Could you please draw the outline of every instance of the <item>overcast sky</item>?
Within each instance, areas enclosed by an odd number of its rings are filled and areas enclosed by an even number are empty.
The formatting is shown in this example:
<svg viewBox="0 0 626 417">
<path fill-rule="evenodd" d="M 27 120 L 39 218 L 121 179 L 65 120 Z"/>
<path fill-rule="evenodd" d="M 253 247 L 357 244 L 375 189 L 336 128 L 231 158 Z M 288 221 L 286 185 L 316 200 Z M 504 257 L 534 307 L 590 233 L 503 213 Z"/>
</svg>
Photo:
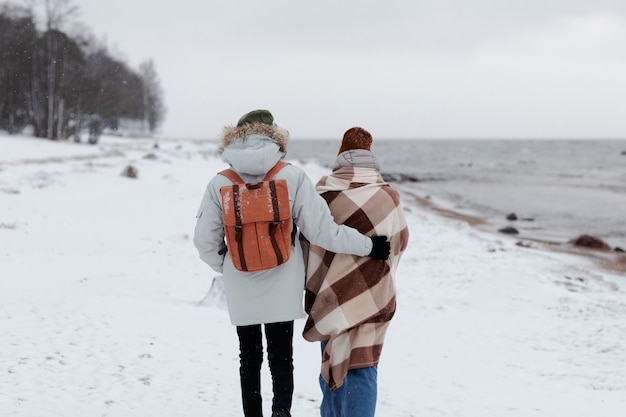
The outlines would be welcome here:
<svg viewBox="0 0 626 417">
<path fill-rule="evenodd" d="M 626 138 L 626 0 L 537 0 L 515 1 L 493 0 L 403 0 L 327 0 L 304 2 L 291 0 L 239 1 L 76 0 L 80 8 L 79 21 L 90 27 L 93 33 L 133 67 L 152 57 L 159 73 L 168 110 L 161 134 L 174 137 L 217 137 L 225 124 L 234 124 L 243 113 L 256 108 L 266 108 L 274 114 L 276 122 L 290 131 L 293 138 L 339 138 L 349 127 L 360 125 L 371 131 L 375 138 Z"/>
</svg>

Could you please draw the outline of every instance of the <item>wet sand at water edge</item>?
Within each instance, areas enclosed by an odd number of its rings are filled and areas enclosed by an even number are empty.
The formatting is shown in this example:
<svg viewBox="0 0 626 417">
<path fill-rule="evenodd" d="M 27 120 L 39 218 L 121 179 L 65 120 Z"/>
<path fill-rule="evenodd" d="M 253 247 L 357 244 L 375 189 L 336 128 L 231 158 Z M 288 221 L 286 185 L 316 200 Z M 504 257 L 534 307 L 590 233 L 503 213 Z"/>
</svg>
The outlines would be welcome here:
<svg viewBox="0 0 626 417">
<path fill-rule="evenodd" d="M 569 242 L 565 243 L 527 236 L 508 235 L 497 231 L 497 227 L 484 218 L 443 207 L 433 202 L 429 196 L 420 196 L 412 189 L 400 185 L 399 188 L 404 195 L 409 197 L 408 201 L 415 202 L 418 206 L 443 217 L 449 218 L 463 222 L 483 232 L 488 232 L 503 238 L 515 239 L 517 245 L 531 249 L 546 250 L 586 257 L 596 263 L 599 267 L 608 271 L 622 273 L 626 274 L 626 253 L 619 252 L 611 250 L 606 250 L 577 246 Z"/>
</svg>

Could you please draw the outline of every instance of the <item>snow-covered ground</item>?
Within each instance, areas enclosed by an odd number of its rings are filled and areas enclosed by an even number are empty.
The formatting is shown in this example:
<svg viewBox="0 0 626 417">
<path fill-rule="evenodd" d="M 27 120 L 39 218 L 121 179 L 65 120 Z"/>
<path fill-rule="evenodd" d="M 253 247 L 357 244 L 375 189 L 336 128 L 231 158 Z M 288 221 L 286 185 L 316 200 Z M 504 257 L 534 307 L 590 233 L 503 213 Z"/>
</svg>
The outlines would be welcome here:
<svg viewBox="0 0 626 417">
<path fill-rule="evenodd" d="M 196 211 L 207 181 L 225 164 L 215 155 L 215 143 L 162 141 L 156 150 L 153 141 L 105 138 L 96 146 L 0 135 L 0 415 L 27 417 L 170 417 L 241 416 L 237 338 L 221 299 L 208 296 L 215 274 L 200 261 L 191 241 Z M 517 245 L 514 238 L 483 233 L 459 221 L 435 215 L 407 199 L 404 203 L 412 239 L 398 271 L 398 310 L 390 328 L 379 369 L 378 414 L 382 417 L 438 416 L 459 417 L 547 416 L 552 417 L 622 417 L 626 411 L 626 277 L 600 269 L 588 258 Z M 293 417 L 319 416 L 319 347 L 295 336 L 295 387 Z M 265 414 L 269 415 L 271 397 L 269 372 L 263 368 Z M 315 181 L 326 169 L 309 163 L 303 166 Z M 129 164 L 138 169 L 137 179 L 121 175 Z M 304 320 L 295 323 L 301 331 Z"/>
</svg>

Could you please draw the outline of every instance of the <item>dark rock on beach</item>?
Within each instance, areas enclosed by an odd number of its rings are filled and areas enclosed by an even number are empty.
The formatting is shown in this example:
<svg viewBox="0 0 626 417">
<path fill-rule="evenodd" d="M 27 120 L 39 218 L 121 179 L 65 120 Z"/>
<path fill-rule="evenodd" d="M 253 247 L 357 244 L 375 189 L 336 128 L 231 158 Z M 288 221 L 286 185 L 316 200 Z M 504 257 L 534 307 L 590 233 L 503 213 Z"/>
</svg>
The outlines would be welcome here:
<svg viewBox="0 0 626 417">
<path fill-rule="evenodd" d="M 511 221 L 515 221 L 519 220 L 522 221 L 526 221 L 530 222 L 534 221 L 534 218 L 525 217 L 519 218 L 516 213 L 512 212 L 513 213 L 509 213 L 506 217 L 507 220 Z"/>
<path fill-rule="evenodd" d="M 619 247 L 615 247 L 614 250 L 616 252 L 625 253 L 626 251 L 626 250 L 622 249 L 624 248 Z"/>
<path fill-rule="evenodd" d="M 137 178 L 138 176 L 138 171 L 134 166 L 130 165 L 128 165 L 124 170 L 121 175 L 129 178 Z"/>
<path fill-rule="evenodd" d="M 589 235 L 582 235 L 570 242 L 576 246 L 598 249 L 607 250 L 611 250 L 611 247 L 599 238 Z"/>
<path fill-rule="evenodd" d="M 519 234 L 519 232 L 516 228 L 509 226 L 497 230 L 500 232 L 506 234 Z"/>
</svg>

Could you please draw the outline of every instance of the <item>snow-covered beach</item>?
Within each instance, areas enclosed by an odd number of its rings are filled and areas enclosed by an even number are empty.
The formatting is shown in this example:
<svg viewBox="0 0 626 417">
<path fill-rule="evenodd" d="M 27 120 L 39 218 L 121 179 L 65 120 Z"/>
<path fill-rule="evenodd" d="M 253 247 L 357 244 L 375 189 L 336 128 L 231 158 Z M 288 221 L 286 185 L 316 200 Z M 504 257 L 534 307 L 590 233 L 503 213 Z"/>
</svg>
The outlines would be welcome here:
<svg viewBox="0 0 626 417">
<path fill-rule="evenodd" d="M 0 408 L 3 416 L 37 417 L 134 416 L 241 416 L 236 335 L 220 298 L 205 299 L 215 276 L 199 259 L 191 241 L 197 208 L 207 181 L 224 166 L 211 142 L 161 140 L 155 149 L 153 140 L 104 137 L 98 146 L 0 135 Z M 428 416 L 464 417 L 543 416 L 556 417 L 621 416 L 626 408 L 626 278 L 621 271 L 601 268 L 592 257 L 550 250 L 539 244 L 519 245 L 514 237 L 486 233 L 458 219 L 440 216 L 406 195 L 405 208 L 412 239 L 398 271 L 398 311 L 390 327 L 379 370 L 378 416 L 387 417 Z M 318 385 L 319 347 L 296 336 L 294 416 L 317 416 L 321 396 Z M 315 181 L 328 170 L 311 162 L 301 165 Z M 271 384 L 264 368 L 264 400 L 269 411 Z M 121 175 L 129 165 L 137 169 L 137 179 Z M 295 324 L 301 331 L 303 320 Z"/>
</svg>

